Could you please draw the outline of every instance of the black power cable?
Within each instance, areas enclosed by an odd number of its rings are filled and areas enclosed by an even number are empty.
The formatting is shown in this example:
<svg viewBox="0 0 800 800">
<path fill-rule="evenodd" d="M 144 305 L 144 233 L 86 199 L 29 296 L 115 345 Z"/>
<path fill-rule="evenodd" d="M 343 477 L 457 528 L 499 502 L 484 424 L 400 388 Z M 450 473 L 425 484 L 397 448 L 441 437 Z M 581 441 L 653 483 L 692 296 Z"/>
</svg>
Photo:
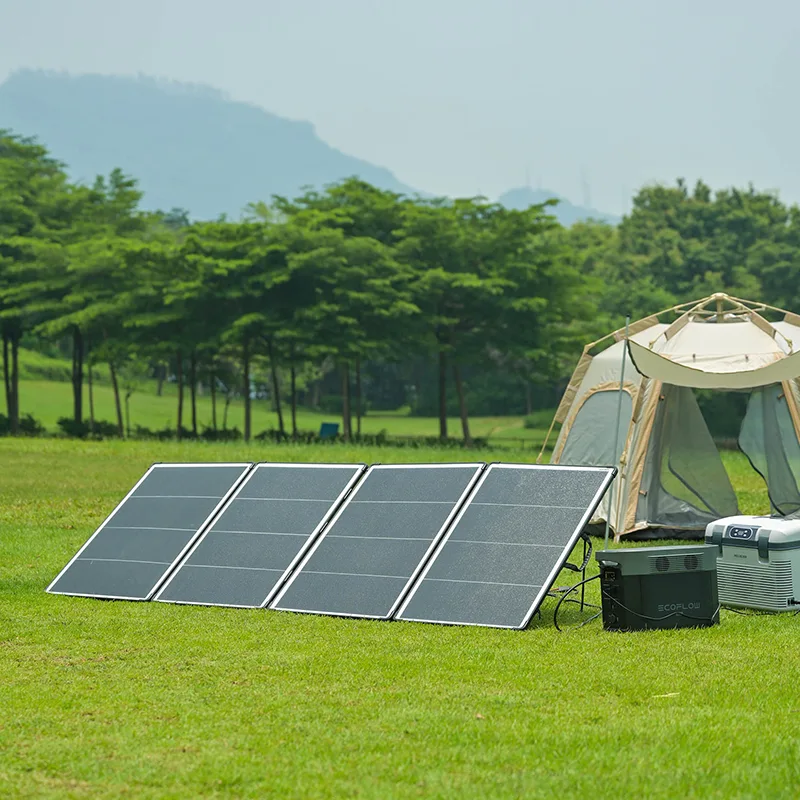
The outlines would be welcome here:
<svg viewBox="0 0 800 800">
<path fill-rule="evenodd" d="M 555 628 L 560 632 L 564 632 L 558 624 L 558 613 L 561 606 L 567 599 L 572 592 L 581 587 L 594 580 L 599 580 L 600 574 L 584 579 L 567 589 L 560 597 L 554 611 L 554 617 L 553 619 Z M 600 616 L 603 611 L 599 611 L 588 619 L 582 622 L 576 627 L 582 627 Z M 593 608 L 600 608 L 599 606 L 592 604 L 585 603 L 584 601 L 571 601 L 574 602 L 580 602 L 581 607 L 588 605 Z"/>
</svg>

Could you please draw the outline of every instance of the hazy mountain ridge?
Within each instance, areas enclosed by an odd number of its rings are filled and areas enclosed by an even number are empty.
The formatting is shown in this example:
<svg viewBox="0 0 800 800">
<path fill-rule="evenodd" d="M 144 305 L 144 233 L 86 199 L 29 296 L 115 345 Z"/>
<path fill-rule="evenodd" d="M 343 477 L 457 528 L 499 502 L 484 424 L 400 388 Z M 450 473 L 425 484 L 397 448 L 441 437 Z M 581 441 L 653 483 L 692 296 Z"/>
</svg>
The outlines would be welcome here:
<svg viewBox="0 0 800 800">
<path fill-rule="evenodd" d="M 197 218 L 213 218 L 224 212 L 237 217 L 248 202 L 268 199 L 271 194 L 295 195 L 303 186 L 321 186 L 352 175 L 396 192 L 413 193 L 413 189 L 401 183 L 390 171 L 345 154 L 319 139 L 311 122 L 288 120 L 249 104 L 233 101 L 214 89 L 148 79 L 22 71 L 13 74 L 0 87 L 0 127 L 40 139 L 58 159 L 66 163 L 73 179 L 91 182 L 97 173 L 107 173 L 117 165 L 138 179 L 145 194 L 144 205 L 149 208 L 185 207 Z"/>
<path fill-rule="evenodd" d="M 580 221 L 589 219 L 605 222 L 609 224 L 616 224 L 620 221 L 619 217 L 605 213 L 593 208 L 575 205 L 556 193 L 545 189 L 534 189 L 530 187 L 520 187 L 509 190 L 498 198 L 498 202 L 508 208 L 515 209 L 523 209 L 530 206 L 543 203 L 549 199 L 557 199 L 559 204 L 550 210 L 564 226 L 568 226 Z"/>
<path fill-rule="evenodd" d="M 194 218 L 238 217 L 247 203 L 267 199 L 274 194 L 293 196 L 309 185 L 318 188 L 353 175 L 384 189 L 414 196 L 419 191 L 400 182 L 391 171 L 340 151 L 321 140 L 310 122 L 287 119 L 250 104 L 233 100 L 226 93 L 208 86 L 144 77 L 81 75 L 24 69 L 12 74 L 0 87 L 0 127 L 40 140 L 66 166 L 72 179 L 91 184 L 97 174 L 107 174 L 117 166 L 138 179 L 144 193 L 143 206 L 149 209 L 186 208 Z M 561 198 L 553 212 L 564 225 L 589 217 L 615 222 L 615 218 L 592 209 L 584 209 Z M 549 192 L 525 188 L 508 191 L 498 201 L 509 207 L 524 207 L 558 195 Z"/>
</svg>

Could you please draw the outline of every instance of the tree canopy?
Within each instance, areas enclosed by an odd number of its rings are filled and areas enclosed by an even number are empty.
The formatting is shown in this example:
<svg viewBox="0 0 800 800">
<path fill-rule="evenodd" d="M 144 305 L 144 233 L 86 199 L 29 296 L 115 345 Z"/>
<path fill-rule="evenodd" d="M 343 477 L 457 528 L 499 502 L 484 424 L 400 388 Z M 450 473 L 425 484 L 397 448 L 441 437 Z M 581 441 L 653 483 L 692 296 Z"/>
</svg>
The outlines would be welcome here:
<svg viewBox="0 0 800 800">
<path fill-rule="evenodd" d="M 128 398 L 144 375 L 177 384 L 176 435 L 197 435 L 196 392 L 244 398 L 243 436 L 252 438 L 251 403 L 266 397 L 275 410 L 278 436 L 297 436 L 296 411 L 299 400 L 341 414 L 344 437 L 359 435 L 361 417 L 369 408 L 410 406 L 412 413 L 438 413 L 441 437 L 448 437 L 447 414 L 459 413 L 464 442 L 470 443 L 469 413 L 518 413 L 552 405 L 584 342 L 620 323 L 627 313 L 638 316 L 719 290 L 794 308 L 800 248 L 800 210 L 754 188 L 713 190 L 704 183 L 644 186 L 635 197 L 631 213 L 617 226 L 584 222 L 565 228 L 554 219 L 550 202 L 515 211 L 480 198 L 428 199 L 403 197 L 352 178 L 296 198 L 255 198 L 238 220 L 193 221 L 183 209 L 145 214 L 136 180 L 119 169 L 87 186 L 70 184 L 59 163 L 36 141 L 0 131 L 0 326 L 6 411 L 12 432 L 20 426 L 18 348 L 68 348 L 72 358 L 73 424 L 84 424 L 83 385 L 89 379 L 89 425 L 93 425 L 92 364 L 106 362 L 117 400 L 117 431 L 124 433 L 120 382 Z M 289 425 L 283 410 L 287 401 L 292 411 Z"/>
</svg>

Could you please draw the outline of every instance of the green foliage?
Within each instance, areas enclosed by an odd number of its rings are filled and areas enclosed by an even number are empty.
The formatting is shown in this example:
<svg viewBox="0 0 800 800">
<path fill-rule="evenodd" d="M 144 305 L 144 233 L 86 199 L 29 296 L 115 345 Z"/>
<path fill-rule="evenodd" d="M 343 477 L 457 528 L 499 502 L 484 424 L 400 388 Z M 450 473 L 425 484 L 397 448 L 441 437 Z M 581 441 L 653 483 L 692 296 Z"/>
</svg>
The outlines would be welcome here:
<svg viewBox="0 0 800 800">
<path fill-rule="evenodd" d="M 120 435 L 117 425 L 111 422 L 100 420 L 96 420 L 92 423 L 82 421 L 79 423 L 70 417 L 61 417 L 57 422 L 59 428 L 64 435 L 71 438 L 86 439 L 90 438 L 95 439 L 118 438 Z"/>
<path fill-rule="evenodd" d="M 20 435 L 29 436 L 41 436 L 46 432 L 44 427 L 40 421 L 36 419 L 30 414 L 25 414 L 20 417 L 18 427 L 16 433 Z M 0 413 L 0 436 L 7 436 L 13 433 L 11 422 L 8 416 Z"/>
<path fill-rule="evenodd" d="M 632 212 L 616 227 L 591 221 L 563 229 L 552 216 L 549 202 L 514 211 L 478 198 L 449 200 L 409 199 L 354 178 L 292 198 L 254 199 L 241 220 L 192 221 L 182 208 L 152 215 L 139 210 L 141 193 L 135 179 L 117 168 L 88 186 L 70 185 L 63 170 L 39 143 L 0 131 L 0 330 L 2 334 L 5 402 L 11 430 L 20 430 L 20 380 L 70 380 L 74 423 L 64 428 L 79 436 L 92 428 L 94 395 L 110 385 L 118 436 L 145 423 L 131 417 L 136 397 L 156 376 L 174 403 L 174 412 L 148 427 L 163 438 L 170 424 L 176 438 L 222 437 L 232 402 L 243 405 L 242 439 L 251 440 L 255 403 L 268 399 L 280 437 L 299 436 L 296 409 L 301 403 L 340 416 L 345 440 L 364 430 L 366 413 L 408 405 L 417 416 L 439 415 L 439 437 L 448 440 L 448 417 L 459 415 L 465 444 L 471 443 L 470 415 L 519 414 L 556 405 L 582 345 L 621 324 L 626 313 L 640 317 L 703 294 L 722 290 L 791 305 L 800 287 L 800 211 L 755 188 L 713 191 L 706 185 L 645 186 L 635 197 Z M 49 340 L 51 351 L 71 352 L 71 363 L 19 351 L 23 335 L 26 344 Z M 733 417 L 718 407 L 708 408 L 720 430 L 733 430 Z M 201 421 L 198 410 L 213 388 L 214 412 Z M 94 385 L 90 404 L 84 396 L 89 364 Z"/>
</svg>

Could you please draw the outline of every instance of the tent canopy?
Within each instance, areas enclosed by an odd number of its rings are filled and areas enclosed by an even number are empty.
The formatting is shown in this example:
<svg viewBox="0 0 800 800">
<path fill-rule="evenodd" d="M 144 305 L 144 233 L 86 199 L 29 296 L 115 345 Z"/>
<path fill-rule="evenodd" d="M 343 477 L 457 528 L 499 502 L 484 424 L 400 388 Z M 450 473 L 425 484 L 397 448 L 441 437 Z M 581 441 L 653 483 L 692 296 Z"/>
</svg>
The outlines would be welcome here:
<svg viewBox="0 0 800 800">
<path fill-rule="evenodd" d="M 620 466 L 612 509 L 608 496 L 601 507 L 596 522 L 610 520 L 617 537 L 641 530 L 702 531 L 710 520 L 738 513 L 736 496 L 692 389 L 753 390 L 741 444 L 754 467 L 776 486 L 784 508 L 796 494 L 800 468 L 800 317 L 782 310 L 719 293 L 695 302 L 675 307 L 630 324 L 627 339 L 622 329 L 586 346 L 553 420 L 563 423 L 552 454 L 552 463 Z M 615 440 L 617 407 L 621 410 L 620 436 Z M 775 457 L 776 446 L 787 454 Z M 764 453 L 772 453 L 768 466 Z M 782 320 L 770 322 L 778 314 Z"/>
</svg>

